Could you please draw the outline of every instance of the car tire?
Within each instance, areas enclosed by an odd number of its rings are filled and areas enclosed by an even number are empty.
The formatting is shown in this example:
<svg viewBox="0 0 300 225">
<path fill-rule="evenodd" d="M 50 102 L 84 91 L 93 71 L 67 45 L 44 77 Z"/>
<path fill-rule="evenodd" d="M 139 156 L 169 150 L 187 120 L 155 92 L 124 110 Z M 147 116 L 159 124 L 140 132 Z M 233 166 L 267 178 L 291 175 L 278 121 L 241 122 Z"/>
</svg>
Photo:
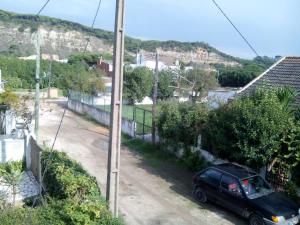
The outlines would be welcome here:
<svg viewBox="0 0 300 225">
<path fill-rule="evenodd" d="M 249 219 L 250 225 L 265 225 L 265 223 L 262 217 L 256 214 L 252 214 L 254 215 L 251 215 Z"/>
<path fill-rule="evenodd" d="M 207 202 L 207 197 L 205 192 L 199 187 L 195 187 L 193 193 L 195 198 L 198 202 L 203 203 Z"/>
</svg>

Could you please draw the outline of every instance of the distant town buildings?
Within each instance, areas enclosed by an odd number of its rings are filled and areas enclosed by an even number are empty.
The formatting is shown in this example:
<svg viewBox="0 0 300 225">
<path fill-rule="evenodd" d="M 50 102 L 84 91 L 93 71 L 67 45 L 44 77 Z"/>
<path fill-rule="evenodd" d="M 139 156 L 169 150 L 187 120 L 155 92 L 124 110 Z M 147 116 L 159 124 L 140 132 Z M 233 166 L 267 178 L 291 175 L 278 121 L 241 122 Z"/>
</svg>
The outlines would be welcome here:
<svg viewBox="0 0 300 225">
<path fill-rule="evenodd" d="M 103 60 L 102 56 L 101 59 L 100 57 L 97 61 L 97 65 L 96 66 L 105 73 L 105 75 L 110 77 L 112 76 L 113 68 L 113 62 L 110 60 Z"/>
</svg>

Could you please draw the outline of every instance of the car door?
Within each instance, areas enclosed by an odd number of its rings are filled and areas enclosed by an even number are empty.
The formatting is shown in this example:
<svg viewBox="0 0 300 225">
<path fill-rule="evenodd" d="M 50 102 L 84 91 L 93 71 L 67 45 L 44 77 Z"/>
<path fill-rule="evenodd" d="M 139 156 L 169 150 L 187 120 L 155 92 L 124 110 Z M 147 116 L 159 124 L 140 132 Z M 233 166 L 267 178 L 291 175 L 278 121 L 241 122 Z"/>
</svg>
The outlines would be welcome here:
<svg viewBox="0 0 300 225">
<path fill-rule="evenodd" d="M 200 174 L 198 178 L 199 180 L 199 185 L 205 192 L 208 198 L 208 199 L 213 201 L 217 200 L 217 196 L 219 192 L 220 178 L 221 180 L 222 173 L 219 171 L 212 168 L 209 168 L 201 174 Z"/>
<path fill-rule="evenodd" d="M 232 176 L 225 174 L 223 174 L 221 178 L 219 190 L 219 202 L 226 208 L 244 217 L 247 209 L 247 202 L 246 198 L 243 193 L 240 185 L 239 180 Z"/>
</svg>

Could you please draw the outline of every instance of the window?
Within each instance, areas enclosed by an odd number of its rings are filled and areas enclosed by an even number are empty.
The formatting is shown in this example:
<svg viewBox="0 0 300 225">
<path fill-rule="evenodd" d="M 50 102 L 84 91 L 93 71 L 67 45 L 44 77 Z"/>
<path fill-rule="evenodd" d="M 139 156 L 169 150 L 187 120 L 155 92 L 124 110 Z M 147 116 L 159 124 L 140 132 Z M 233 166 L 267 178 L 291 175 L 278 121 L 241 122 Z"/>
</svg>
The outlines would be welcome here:
<svg viewBox="0 0 300 225">
<path fill-rule="evenodd" d="M 220 179 L 222 174 L 218 171 L 213 169 L 209 169 L 207 170 L 203 173 L 200 175 L 200 179 L 201 178 L 209 183 L 214 185 L 219 186 Z"/>
<path fill-rule="evenodd" d="M 254 176 L 242 180 L 242 186 L 247 196 L 251 199 L 257 198 L 270 193 L 273 192 L 272 188 L 259 176 Z"/>
<path fill-rule="evenodd" d="M 241 193 L 241 190 L 239 185 L 238 180 L 232 177 L 227 175 L 223 175 L 221 181 L 221 185 L 222 189 L 226 189 L 225 190 L 230 192 L 233 193 Z"/>
</svg>

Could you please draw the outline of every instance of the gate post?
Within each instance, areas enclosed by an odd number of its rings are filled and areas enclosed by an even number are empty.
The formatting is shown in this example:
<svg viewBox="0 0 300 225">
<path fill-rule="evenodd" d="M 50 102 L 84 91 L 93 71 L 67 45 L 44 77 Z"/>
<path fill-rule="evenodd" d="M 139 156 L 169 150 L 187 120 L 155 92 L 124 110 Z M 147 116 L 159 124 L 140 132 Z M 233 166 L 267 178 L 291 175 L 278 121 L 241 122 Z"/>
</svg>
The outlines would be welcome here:
<svg viewBox="0 0 300 225">
<path fill-rule="evenodd" d="M 146 110 L 143 110 L 143 141 L 145 138 L 145 120 Z"/>
</svg>

